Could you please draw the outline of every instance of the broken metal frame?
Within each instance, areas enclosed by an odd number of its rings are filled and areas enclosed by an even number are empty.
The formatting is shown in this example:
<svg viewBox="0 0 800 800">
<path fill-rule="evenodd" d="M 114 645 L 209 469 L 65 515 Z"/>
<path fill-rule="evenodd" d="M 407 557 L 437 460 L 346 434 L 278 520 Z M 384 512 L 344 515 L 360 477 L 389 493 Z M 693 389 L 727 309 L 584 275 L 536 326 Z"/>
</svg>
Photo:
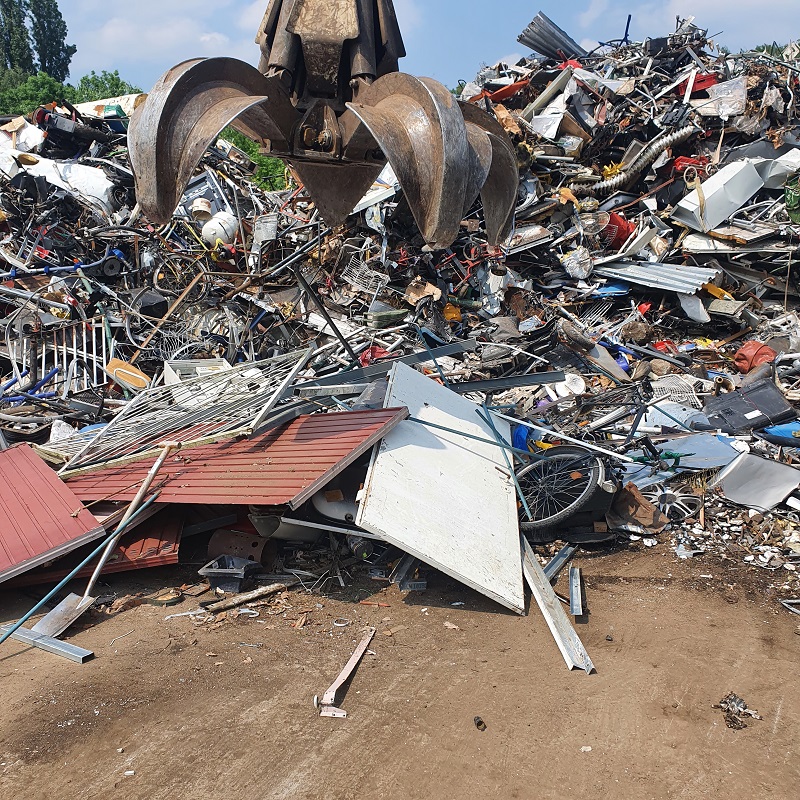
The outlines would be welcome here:
<svg viewBox="0 0 800 800">
<path fill-rule="evenodd" d="M 335 706 L 335 697 L 338 690 L 354 672 L 376 632 L 376 628 L 370 627 L 340 673 L 323 695 L 321 702 L 316 694 L 313 699 L 314 707 L 319 710 L 319 716 L 344 718 L 348 715 L 345 710 Z"/>
</svg>

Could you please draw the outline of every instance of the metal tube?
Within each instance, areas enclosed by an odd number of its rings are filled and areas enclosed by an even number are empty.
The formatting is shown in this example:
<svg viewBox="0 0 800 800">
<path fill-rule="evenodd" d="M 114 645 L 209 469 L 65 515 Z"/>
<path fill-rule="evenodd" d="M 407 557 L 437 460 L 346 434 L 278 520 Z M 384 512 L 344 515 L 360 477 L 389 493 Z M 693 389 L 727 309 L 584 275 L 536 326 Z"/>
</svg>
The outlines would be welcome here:
<svg viewBox="0 0 800 800">
<path fill-rule="evenodd" d="M 126 525 L 138 509 L 163 463 L 172 451 L 181 447 L 179 442 L 169 442 L 164 444 L 164 449 L 148 473 L 136 495 L 129 505 L 119 525 L 115 536 L 109 540 L 101 557 L 87 585 L 83 598 L 88 598 L 102 570 L 117 544 Z"/>
<path fill-rule="evenodd" d="M 605 449 L 593 444 L 541 426 L 522 420 L 498 413 L 497 416 L 502 419 L 544 433 L 556 436 L 559 438 L 590 450 L 596 451 L 618 460 L 629 463 L 635 463 L 634 459 L 630 457 Z"/>
</svg>

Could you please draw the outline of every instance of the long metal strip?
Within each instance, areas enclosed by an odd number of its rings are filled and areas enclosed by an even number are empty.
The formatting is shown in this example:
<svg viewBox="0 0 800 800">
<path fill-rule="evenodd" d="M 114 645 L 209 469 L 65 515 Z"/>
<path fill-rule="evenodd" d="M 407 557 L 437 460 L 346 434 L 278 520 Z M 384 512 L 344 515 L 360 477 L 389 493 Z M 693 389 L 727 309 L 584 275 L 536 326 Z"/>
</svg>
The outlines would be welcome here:
<svg viewBox="0 0 800 800">
<path fill-rule="evenodd" d="M 331 686 L 325 692 L 320 703 L 315 695 L 314 703 L 320 710 L 320 716 L 326 716 L 342 718 L 346 717 L 347 713 L 344 709 L 338 708 L 334 705 L 336 692 L 352 674 L 366 651 L 376 631 L 375 627 L 369 627 L 347 663 Z"/>
<path fill-rule="evenodd" d="M 557 552 L 545 566 L 543 570 L 545 576 L 551 583 L 555 582 L 560 572 L 573 556 L 578 549 L 577 545 L 571 544 L 566 544 Z"/>
<path fill-rule="evenodd" d="M 581 573 L 579 567 L 570 566 L 569 573 L 569 588 L 570 614 L 576 617 L 584 614 L 581 581 Z"/>
<path fill-rule="evenodd" d="M 521 535 L 523 566 L 523 574 L 569 669 L 579 668 L 589 674 L 594 670 L 594 666 L 580 639 L 571 624 L 532 549 L 525 537 Z"/>
<path fill-rule="evenodd" d="M 20 627 L 11 634 L 11 638 L 66 658 L 80 664 L 84 663 L 94 657 L 94 652 L 43 634 L 38 634 L 24 627 Z M 0 625 L 0 635 L 11 629 L 12 624 Z"/>
</svg>

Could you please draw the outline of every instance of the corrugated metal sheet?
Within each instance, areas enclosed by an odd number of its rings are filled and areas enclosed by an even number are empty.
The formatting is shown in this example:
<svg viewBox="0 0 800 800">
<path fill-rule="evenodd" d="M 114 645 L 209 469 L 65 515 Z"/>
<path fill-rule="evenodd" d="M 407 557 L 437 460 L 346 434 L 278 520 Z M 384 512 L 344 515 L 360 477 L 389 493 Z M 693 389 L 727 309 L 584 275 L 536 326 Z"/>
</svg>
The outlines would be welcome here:
<svg viewBox="0 0 800 800">
<path fill-rule="evenodd" d="M 721 272 L 717 269 L 648 262 L 630 263 L 617 262 L 594 267 L 594 272 L 599 275 L 617 279 L 643 286 L 688 294 L 694 294 L 706 283 L 713 281 Z"/>
<path fill-rule="evenodd" d="M 174 564 L 178 563 L 180 537 L 183 527 L 185 512 L 178 508 L 165 509 L 153 519 L 143 526 L 144 530 L 137 529 L 124 533 L 120 542 L 101 572 L 102 575 L 113 573 Z M 91 550 L 88 546 L 72 554 L 52 567 L 33 570 L 13 580 L 10 586 L 23 586 L 44 583 L 54 583 L 65 577 Z M 76 575 L 76 579 L 90 577 L 96 565 L 91 563 Z"/>
<path fill-rule="evenodd" d="M 295 508 L 373 445 L 407 416 L 407 409 L 383 409 L 357 412 L 327 413 L 303 416 L 283 427 L 253 438 L 220 442 L 188 448 L 167 459 L 155 481 L 160 487 L 159 503 L 198 503 L 244 505 L 289 505 Z M 69 478 L 67 483 L 77 496 L 86 501 L 102 499 L 112 495 L 117 502 L 132 499 L 155 459 L 147 458 Z"/>
<path fill-rule="evenodd" d="M 37 456 L 28 444 L 20 444 L 0 453 L 0 582 L 74 550 L 84 543 L 100 537 L 105 533 L 104 528 L 48 465 Z"/>
</svg>

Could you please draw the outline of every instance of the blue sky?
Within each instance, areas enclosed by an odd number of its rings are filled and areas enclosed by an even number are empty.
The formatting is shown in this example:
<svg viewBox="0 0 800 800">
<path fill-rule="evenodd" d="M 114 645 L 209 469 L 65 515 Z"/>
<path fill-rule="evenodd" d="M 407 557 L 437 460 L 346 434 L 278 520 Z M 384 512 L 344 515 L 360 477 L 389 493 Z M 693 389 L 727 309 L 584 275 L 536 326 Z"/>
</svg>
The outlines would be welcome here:
<svg viewBox="0 0 800 800">
<path fill-rule="evenodd" d="M 614 0 L 532 0 L 394 0 L 409 56 L 401 62 L 401 70 L 416 75 L 433 77 L 452 87 L 460 79 L 472 79 L 482 63 L 493 63 L 502 58 L 528 54 L 515 39 L 540 9 L 583 45 L 622 36 L 628 12 L 633 14 L 632 36 L 637 39 L 660 36 L 674 29 L 676 15 L 698 14 L 697 23 L 713 32 L 726 31 L 718 40 L 736 51 L 777 37 L 783 41 L 800 37 L 799 0 L 772 0 L 762 5 L 763 13 L 752 13 L 759 5 L 753 0 L 629 0 L 625 4 Z M 268 0 L 60 0 L 61 9 L 69 28 L 69 42 L 79 46 L 70 72 L 73 81 L 90 70 L 118 69 L 123 78 L 148 90 L 163 71 L 188 57 L 226 55 L 257 63 L 258 49 L 253 40 Z"/>
</svg>

